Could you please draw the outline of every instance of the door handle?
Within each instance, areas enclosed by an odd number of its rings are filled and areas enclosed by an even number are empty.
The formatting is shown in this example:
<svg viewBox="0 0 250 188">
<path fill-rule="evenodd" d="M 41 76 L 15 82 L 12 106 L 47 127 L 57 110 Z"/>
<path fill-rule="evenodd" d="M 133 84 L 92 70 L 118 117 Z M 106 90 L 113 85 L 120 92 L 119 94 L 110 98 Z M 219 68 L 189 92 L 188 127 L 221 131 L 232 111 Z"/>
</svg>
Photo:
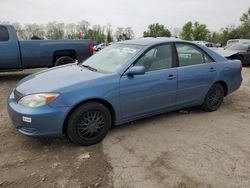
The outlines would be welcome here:
<svg viewBox="0 0 250 188">
<path fill-rule="evenodd" d="M 167 80 L 172 80 L 176 78 L 177 77 L 172 74 L 170 74 L 167 78 Z"/>
<path fill-rule="evenodd" d="M 216 72 L 216 69 L 213 67 L 211 67 L 210 70 L 210 72 Z"/>
</svg>

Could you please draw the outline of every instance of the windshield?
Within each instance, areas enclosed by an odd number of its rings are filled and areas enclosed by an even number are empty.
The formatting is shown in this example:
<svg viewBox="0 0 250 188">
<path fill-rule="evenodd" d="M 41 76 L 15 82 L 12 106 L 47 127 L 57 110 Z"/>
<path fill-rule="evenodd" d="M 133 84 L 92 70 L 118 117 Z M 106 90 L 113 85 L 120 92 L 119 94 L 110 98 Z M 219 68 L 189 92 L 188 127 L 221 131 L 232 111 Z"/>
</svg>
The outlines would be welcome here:
<svg viewBox="0 0 250 188">
<path fill-rule="evenodd" d="M 140 45 L 119 44 L 114 44 L 107 47 L 89 58 L 85 61 L 84 61 L 82 65 L 87 67 L 87 66 L 99 72 L 112 73 L 116 72 L 126 64 L 133 57 L 144 47 Z"/>
</svg>

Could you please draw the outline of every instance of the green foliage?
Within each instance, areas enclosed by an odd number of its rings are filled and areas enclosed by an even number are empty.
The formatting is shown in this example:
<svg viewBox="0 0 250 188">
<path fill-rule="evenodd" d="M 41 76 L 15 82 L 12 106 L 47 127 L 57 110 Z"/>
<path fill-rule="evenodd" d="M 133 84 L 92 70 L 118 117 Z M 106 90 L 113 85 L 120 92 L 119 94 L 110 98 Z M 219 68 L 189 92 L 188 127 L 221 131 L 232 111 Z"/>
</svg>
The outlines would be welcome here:
<svg viewBox="0 0 250 188">
<path fill-rule="evenodd" d="M 63 39 L 65 35 L 64 29 L 65 27 L 64 23 L 50 22 L 49 22 L 46 27 L 47 31 L 46 33 L 46 37 L 49 39 L 55 40 L 59 39 Z"/>
<path fill-rule="evenodd" d="M 209 38 L 210 31 L 208 30 L 206 25 L 204 24 L 200 24 L 199 22 L 195 22 L 194 25 L 192 22 L 188 22 L 183 26 L 182 31 L 180 34 L 180 37 L 185 40 L 208 40 Z"/>
<path fill-rule="evenodd" d="M 247 12 L 243 14 L 241 18 L 240 19 L 241 23 L 242 21 L 242 25 L 238 28 L 240 31 L 243 39 L 244 38 L 249 38 L 250 40 L 250 7 Z"/>
<path fill-rule="evenodd" d="M 182 28 L 182 30 L 180 34 L 180 38 L 182 38 L 184 40 L 193 40 L 193 25 L 191 21 L 189 22 L 187 22 Z"/>
<path fill-rule="evenodd" d="M 88 29 L 88 32 L 86 36 L 85 37 L 85 38 L 93 40 L 95 40 L 100 43 L 101 42 L 105 42 L 106 40 L 106 36 L 104 32 L 104 27 L 103 27 L 99 25 L 95 25 L 91 28 L 93 29 Z"/>
<path fill-rule="evenodd" d="M 211 42 L 217 43 L 221 43 L 222 45 L 226 45 L 227 41 L 231 39 L 250 39 L 250 7 L 247 12 L 243 14 L 241 18 L 240 19 L 241 23 L 242 24 L 237 27 L 233 26 L 227 26 L 226 28 L 222 28 L 220 32 L 216 33 L 213 33 L 213 34 L 210 39 Z"/>
<path fill-rule="evenodd" d="M 171 36 L 171 32 L 166 28 L 165 27 L 165 26 L 158 23 L 154 23 L 156 24 L 152 24 L 148 26 L 148 30 L 143 32 L 143 37 L 169 37 Z"/>
<path fill-rule="evenodd" d="M 204 24 L 200 24 L 197 22 L 194 23 L 193 34 L 193 40 L 208 40 L 210 32 L 207 28 L 208 27 Z"/>
</svg>

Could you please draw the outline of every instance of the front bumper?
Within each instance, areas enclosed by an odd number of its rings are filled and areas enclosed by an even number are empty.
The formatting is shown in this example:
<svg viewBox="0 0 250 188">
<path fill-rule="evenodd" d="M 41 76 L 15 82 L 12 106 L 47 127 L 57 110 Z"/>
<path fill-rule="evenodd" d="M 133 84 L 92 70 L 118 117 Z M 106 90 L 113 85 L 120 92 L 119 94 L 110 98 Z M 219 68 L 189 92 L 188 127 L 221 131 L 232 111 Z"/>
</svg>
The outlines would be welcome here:
<svg viewBox="0 0 250 188">
<path fill-rule="evenodd" d="M 63 134 L 63 126 L 65 118 L 70 108 L 66 106 L 62 106 L 58 108 L 55 108 L 48 105 L 46 105 L 36 108 L 29 108 L 18 104 L 14 98 L 14 96 L 13 91 L 8 99 L 8 112 L 11 119 L 15 128 L 24 135 L 38 137 L 62 136 Z"/>
</svg>

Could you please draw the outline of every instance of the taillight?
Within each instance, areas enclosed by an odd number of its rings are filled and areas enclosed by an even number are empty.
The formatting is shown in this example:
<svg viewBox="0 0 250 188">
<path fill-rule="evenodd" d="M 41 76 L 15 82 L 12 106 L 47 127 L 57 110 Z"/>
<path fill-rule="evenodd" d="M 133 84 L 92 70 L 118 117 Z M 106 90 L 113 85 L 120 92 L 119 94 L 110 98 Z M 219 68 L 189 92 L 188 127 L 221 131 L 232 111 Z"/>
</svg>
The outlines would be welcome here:
<svg viewBox="0 0 250 188">
<path fill-rule="evenodd" d="M 90 55 L 93 55 L 94 51 L 94 46 L 92 42 L 89 44 L 89 51 Z"/>
<path fill-rule="evenodd" d="M 240 71 L 242 71 L 242 67 L 243 67 L 241 62 L 240 65 Z"/>
</svg>

